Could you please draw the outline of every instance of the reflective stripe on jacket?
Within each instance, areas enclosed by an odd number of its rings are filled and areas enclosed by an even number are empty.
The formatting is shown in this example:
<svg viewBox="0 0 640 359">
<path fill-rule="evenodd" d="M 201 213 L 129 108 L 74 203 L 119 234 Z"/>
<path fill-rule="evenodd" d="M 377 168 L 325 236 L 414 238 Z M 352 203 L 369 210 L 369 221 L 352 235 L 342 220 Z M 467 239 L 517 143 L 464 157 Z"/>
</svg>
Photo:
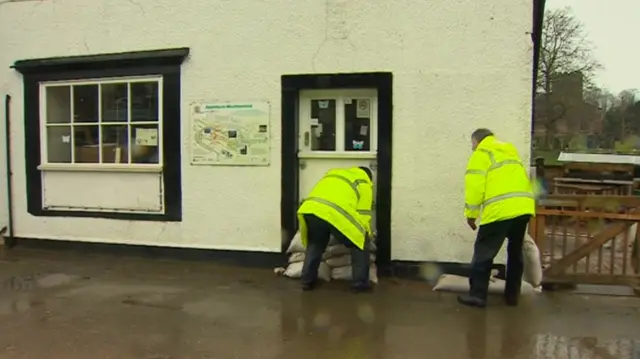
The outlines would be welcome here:
<svg viewBox="0 0 640 359">
<path fill-rule="evenodd" d="M 517 151 L 513 145 L 498 140 L 493 136 L 488 136 L 480 143 L 469 159 L 465 176 L 465 208 L 464 213 L 467 218 L 480 218 L 480 224 L 485 224 L 497 221 L 509 219 L 528 214 L 535 215 L 535 200 L 528 174 L 519 157 Z"/>
<path fill-rule="evenodd" d="M 364 248 L 366 237 L 371 235 L 370 223 L 371 219 L 372 197 L 372 183 L 365 171 L 358 168 L 350 169 L 337 169 L 329 171 L 315 186 L 298 210 L 298 216 L 302 243 L 306 248 L 307 242 L 307 229 L 303 214 L 312 214 L 331 224 L 360 249 Z"/>
</svg>

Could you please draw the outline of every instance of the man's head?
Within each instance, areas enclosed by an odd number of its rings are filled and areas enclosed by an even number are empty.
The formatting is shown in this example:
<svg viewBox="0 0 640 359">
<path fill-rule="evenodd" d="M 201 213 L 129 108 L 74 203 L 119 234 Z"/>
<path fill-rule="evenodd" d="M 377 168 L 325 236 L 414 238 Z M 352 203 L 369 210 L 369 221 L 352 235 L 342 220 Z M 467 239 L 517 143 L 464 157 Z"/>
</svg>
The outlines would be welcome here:
<svg viewBox="0 0 640 359">
<path fill-rule="evenodd" d="M 493 136 L 494 135 L 491 130 L 484 128 L 479 128 L 481 129 L 476 129 L 472 134 L 472 149 L 475 150 L 480 142 L 489 136 Z"/>
<path fill-rule="evenodd" d="M 357 167 L 364 171 L 367 175 L 370 180 L 372 180 L 372 172 L 369 168 L 364 166 Z"/>
</svg>

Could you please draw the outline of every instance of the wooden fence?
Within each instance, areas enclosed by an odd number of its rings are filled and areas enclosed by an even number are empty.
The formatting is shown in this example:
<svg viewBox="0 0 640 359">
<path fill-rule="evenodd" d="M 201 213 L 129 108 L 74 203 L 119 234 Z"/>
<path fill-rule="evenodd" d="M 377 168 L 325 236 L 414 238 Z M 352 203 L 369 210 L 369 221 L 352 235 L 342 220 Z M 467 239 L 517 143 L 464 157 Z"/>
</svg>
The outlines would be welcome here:
<svg viewBox="0 0 640 359">
<path fill-rule="evenodd" d="M 543 284 L 585 284 L 630 286 L 640 295 L 640 231 L 637 226 L 640 221 L 640 198 L 633 196 L 595 196 L 573 195 L 551 195 L 539 201 L 536 216 L 530 223 L 529 232 L 537 244 L 541 252 L 544 278 Z"/>
</svg>

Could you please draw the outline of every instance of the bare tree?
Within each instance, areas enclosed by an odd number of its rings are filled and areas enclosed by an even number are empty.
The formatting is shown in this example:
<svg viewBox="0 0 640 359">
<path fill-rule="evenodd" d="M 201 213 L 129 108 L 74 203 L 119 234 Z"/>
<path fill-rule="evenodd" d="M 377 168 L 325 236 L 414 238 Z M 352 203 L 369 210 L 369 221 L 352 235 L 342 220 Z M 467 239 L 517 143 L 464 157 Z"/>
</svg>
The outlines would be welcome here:
<svg viewBox="0 0 640 359">
<path fill-rule="evenodd" d="M 580 72 L 583 76 L 585 85 L 591 84 L 595 71 L 603 67 L 593 56 L 593 47 L 587 37 L 582 23 L 577 20 L 569 8 L 546 10 L 543 24 L 537 89 L 542 92 L 549 93 L 553 82 L 558 76 L 564 73 Z"/>
</svg>

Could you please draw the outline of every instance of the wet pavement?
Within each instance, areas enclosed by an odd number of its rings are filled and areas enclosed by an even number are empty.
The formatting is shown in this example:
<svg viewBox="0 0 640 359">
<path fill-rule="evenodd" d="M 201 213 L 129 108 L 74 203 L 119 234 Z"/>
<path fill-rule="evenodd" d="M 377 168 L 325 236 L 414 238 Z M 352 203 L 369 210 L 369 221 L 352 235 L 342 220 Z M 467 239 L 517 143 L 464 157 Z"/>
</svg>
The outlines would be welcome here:
<svg viewBox="0 0 640 359">
<path fill-rule="evenodd" d="M 485 310 L 459 307 L 453 295 L 431 292 L 426 283 L 383 278 L 375 293 L 355 295 L 346 291 L 346 283 L 331 283 L 312 293 L 301 293 L 295 281 L 275 276 L 271 270 L 245 269 L 210 263 L 129 258 L 17 249 L 0 265 L 0 359 L 27 358 L 95 359 L 108 358 L 134 359 L 239 358 L 297 359 L 308 358 L 462 359 L 471 358 L 581 358 L 640 358 L 632 356 L 633 347 L 640 348 L 640 299 L 634 297 L 545 293 L 526 298 L 519 308 L 506 308 L 496 296 Z"/>
</svg>

